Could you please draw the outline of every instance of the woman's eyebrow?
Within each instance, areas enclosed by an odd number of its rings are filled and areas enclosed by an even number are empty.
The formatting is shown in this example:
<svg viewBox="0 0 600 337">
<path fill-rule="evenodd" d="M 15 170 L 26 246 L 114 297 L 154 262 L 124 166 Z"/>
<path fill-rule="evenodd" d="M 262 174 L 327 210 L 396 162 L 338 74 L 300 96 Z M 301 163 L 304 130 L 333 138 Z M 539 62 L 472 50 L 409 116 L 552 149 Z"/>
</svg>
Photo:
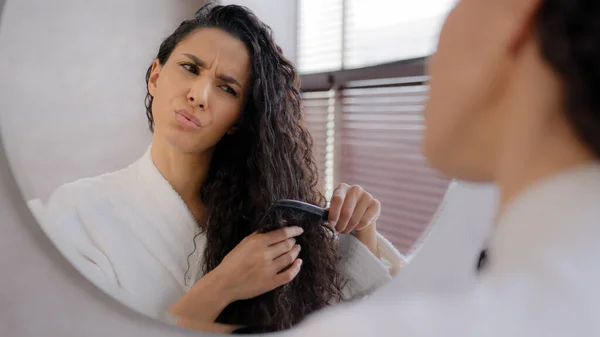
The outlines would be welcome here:
<svg viewBox="0 0 600 337">
<path fill-rule="evenodd" d="M 206 63 L 195 55 L 194 55 L 186 53 L 182 54 L 184 55 L 190 59 L 195 65 L 201 68 L 206 68 Z M 218 78 L 225 82 L 230 84 L 234 84 L 241 88 L 242 88 L 242 86 L 234 77 L 227 75 L 223 74 L 219 74 Z"/>
</svg>

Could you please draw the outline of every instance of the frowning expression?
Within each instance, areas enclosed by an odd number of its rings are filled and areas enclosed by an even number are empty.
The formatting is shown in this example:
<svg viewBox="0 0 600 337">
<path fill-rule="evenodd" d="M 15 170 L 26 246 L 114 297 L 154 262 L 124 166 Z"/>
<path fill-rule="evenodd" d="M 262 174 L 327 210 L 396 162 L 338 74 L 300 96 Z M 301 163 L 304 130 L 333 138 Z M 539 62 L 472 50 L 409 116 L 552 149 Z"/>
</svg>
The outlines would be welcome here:
<svg viewBox="0 0 600 337">
<path fill-rule="evenodd" d="M 154 61 L 148 83 L 148 89 L 153 98 L 152 108 L 155 137 L 161 137 L 168 143 L 185 152 L 202 152 L 212 148 L 229 132 L 235 132 L 236 123 L 240 119 L 246 103 L 250 85 L 250 54 L 242 41 L 222 30 L 215 28 L 201 28 L 192 32 L 177 45 L 166 62 L 162 65 L 158 60 Z"/>
</svg>

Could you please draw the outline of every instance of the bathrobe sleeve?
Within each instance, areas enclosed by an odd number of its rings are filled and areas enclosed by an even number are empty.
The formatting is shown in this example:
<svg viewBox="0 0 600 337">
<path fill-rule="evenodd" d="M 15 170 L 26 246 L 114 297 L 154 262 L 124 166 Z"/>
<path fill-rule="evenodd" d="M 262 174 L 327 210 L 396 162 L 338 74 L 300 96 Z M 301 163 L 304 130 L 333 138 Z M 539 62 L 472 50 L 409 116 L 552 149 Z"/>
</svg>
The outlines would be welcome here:
<svg viewBox="0 0 600 337">
<path fill-rule="evenodd" d="M 85 208 L 94 206 L 94 201 L 98 196 L 97 191 L 81 182 L 74 182 L 60 187 L 53 193 L 45 204 L 40 199 L 35 199 L 28 202 L 29 208 L 46 234 L 66 259 L 85 277 L 92 283 L 110 296 L 127 306 L 146 315 L 167 321 L 169 320 L 168 314 L 148 306 L 121 287 L 111 262 L 89 231 L 89 222 L 86 215 Z"/>
<path fill-rule="evenodd" d="M 405 257 L 384 237 L 378 232 L 378 247 L 381 258 L 377 258 L 365 245 L 352 235 L 348 234 L 339 234 L 340 253 L 342 258 L 340 262 L 340 271 L 346 276 L 347 282 L 343 290 L 343 294 L 344 300 L 348 300 L 353 299 L 367 295 L 392 279 L 392 270 L 402 267 L 406 262 Z"/>
</svg>

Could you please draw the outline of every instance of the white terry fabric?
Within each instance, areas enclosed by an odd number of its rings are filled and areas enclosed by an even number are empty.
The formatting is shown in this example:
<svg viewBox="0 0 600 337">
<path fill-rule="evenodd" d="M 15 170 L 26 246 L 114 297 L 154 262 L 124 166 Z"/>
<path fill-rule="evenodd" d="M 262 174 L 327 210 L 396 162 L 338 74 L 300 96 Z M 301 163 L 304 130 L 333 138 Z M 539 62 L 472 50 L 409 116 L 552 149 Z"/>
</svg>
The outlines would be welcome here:
<svg viewBox="0 0 600 337">
<path fill-rule="evenodd" d="M 200 233 L 195 220 L 183 201 L 159 172 L 152 161 L 149 148 L 138 161 L 126 168 L 116 172 L 79 180 L 62 186 L 56 190 L 45 204 L 38 200 L 29 201 L 29 206 L 44 230 L 65 256 L 92 282 L 120 301 L 147 315 L 158 318 L 165 318 L 166 310 L 183 295 L 202 275 L 201 266 L 206 237 Z M 391 278 L 388 266 L 353 236 L 341 234 L 339 239 L 343 257 L 339 267 L 350 281 L 343 292 L 347 299 L 367 294 Z M 386 240 L 379 235 L 379 246 L 383 259 L 395 264 L 401 264 L 404 257 Z M 194 250 L 193 237 L 198 248 Z"/>
<path fill-rule="evenodd" d="M 392 294 L 396 281 L 385 287 L 390 291 L 385 297 L 383 292 L 364 301 L 359 306 L 349 303 L 326 309 L 289 332 L 289 336 L 357 336 L 386 335 L 414 337 L 453 336 L 469 337 L 482 336 L 494 337 L 567 336 L 600 336 L 600 293 L 597 289 L 600 282 L 600 244 L 600 162 L 572 169 L 535 183 L 506 206 L 497 221 L 488 249 L 488 262 L 477 280 L 469 288 L 450 293 L 421 292 Z"/>
<path fill-rule="evenodd" d="M 393 265 L 404 265 L 404 260 L 402 256 L 387 239 L 378 233 L 378 246 L 381 259 L 379 259 L 356 238 L 351 235 L 339 235 L 340 253 L 342 256 L 342 261 L 340 267 L 343 274 L 349 276 L 349 280 L 343 291 L 344 299 L 350 299 L 365 296 L 392 279 L 390 271 Z"/>
</svg>

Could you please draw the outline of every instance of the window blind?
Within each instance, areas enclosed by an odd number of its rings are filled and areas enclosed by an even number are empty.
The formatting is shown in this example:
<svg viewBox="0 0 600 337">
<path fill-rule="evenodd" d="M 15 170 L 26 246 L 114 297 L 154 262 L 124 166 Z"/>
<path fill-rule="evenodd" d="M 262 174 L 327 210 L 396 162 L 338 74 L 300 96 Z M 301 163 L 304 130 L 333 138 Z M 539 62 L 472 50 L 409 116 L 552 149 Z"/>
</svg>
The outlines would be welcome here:
<svg viewBox="0 0 600 337">
<path fill-rule="evenodd" d="M 319 177 L 319 183 L 322 193 L 327 195 L 331 189 L 332 182 L 333 158 L 333 147 L 332 140 L 334 109 L 334 91 L 317 91 L 313 92 L 303 93 L 302 97 L 303 101 L 304 122 L 313 139 L 313 152 L 317 165 Z"/>
<path fill-rule="evenodd" d="M 342 109 L 339 148 L 341 152 L 339 167 L 340 180 L 346 183 L 359 185 L 379 199 L 382 205 L 381 215 L 377 224 L 378 230 L 387 238 L 403 253 L 409 252 L 415 243 L 424 232 L 441 201 L 450 181 L 430 168 L 421 152 L 420 145 L 424 129 L 422 112 L 427 90 L 423 77 L 395 78 L 348 83 L 341 93 L 341 103 Z"/>
</svg>

